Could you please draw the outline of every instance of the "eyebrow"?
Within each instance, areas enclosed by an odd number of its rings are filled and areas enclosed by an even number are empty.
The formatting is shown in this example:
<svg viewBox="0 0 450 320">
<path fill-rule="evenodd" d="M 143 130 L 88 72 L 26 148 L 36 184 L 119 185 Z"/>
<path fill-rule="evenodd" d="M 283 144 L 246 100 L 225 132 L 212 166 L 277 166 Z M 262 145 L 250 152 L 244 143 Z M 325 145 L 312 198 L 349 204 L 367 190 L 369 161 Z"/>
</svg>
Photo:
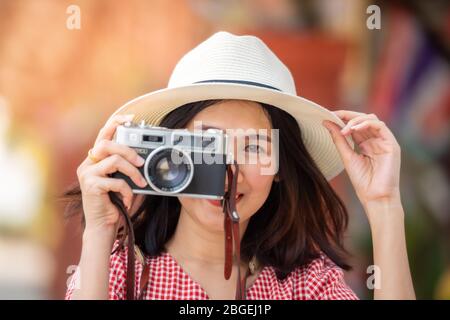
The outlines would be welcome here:
<svg viewBox="0 0 450 320">
<path fill-rule="evenodd" d="M 259 140 L 265 140 L 269 142 L 271 142 L 271 137 L 269 136 L 257 134 L 254 134 L 250 135 L 245 136 L 251 138 L 256 138 Z M 200 128 L 202 129 L 200 130 L 205 130 L 212 129 L 223 130 L 224 132 L 224 129 L 212 126 L 204 125 L 202 124 Z"/>
<path fill-rule="evenodd" d="M 224 130 L 222 129 L 217 127 L 205 125 L 202 124 L 200 128 L 201 128 L 201 130 L 215 129 L 220 130 Z"/>
<path fill-rule="evenodd" d="M 271 142 L 271 140 L 270 136 L 263 135 L 257 134 L 255 135 L 250 135 L 247 137 L 251 138 L 255 138 L 255 137 L 259 140 L 266 140 L 267 142 Z"/>
</svg>

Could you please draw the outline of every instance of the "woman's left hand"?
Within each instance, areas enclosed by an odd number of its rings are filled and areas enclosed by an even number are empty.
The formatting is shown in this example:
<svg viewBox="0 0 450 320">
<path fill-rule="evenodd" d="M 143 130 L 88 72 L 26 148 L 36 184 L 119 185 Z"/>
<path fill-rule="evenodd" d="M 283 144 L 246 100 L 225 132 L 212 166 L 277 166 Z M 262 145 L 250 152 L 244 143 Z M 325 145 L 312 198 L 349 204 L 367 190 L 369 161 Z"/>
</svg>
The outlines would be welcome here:
<svg viewBox="0 0 450 320">
<path fill-rule="evenodd" d="M 332 138 L 343 161 L 345 168 L 368 217 L 372 236 L 374 265 L 383 273 L 374 292 L 374 299 L 415 299 L 415 295 L 409 265 L 406 247 L 404 219 L 404 213 L 400 199 L 399 183 L 401 154 L 400 147 L 391 131 L 387 127 L 384 122 L 380 121 L 374 114 L 367 114 L 343 110 L 334 112 L 346 124 L 342 130 L 339 125 L 329 121 L 324 121 L 324 126 L 330 131 Z M 351 147 L 345 138 L 350 134 L 358 148 L 356 153 Z"/>
<path fill-rule="evenodd" d="M 399 188 L 400 165 L 401 159 L 401 150 L 399 145 L 394 136 L 384 122 L 378 119 L 376 115 L 343 110 L 339 110 L 334 112 L 345 124 L 341 131 L 340 126 L 333 122 L 325 120 L 323 124 L 330 132 L 352 184 L 360 201 L 364 205 L 374 201 L 399 200 L 400 195 Z M 359 148 L 359 153 L 353 150 L 345 138 L 349 133 L 355 143 Z"/>
</svg>

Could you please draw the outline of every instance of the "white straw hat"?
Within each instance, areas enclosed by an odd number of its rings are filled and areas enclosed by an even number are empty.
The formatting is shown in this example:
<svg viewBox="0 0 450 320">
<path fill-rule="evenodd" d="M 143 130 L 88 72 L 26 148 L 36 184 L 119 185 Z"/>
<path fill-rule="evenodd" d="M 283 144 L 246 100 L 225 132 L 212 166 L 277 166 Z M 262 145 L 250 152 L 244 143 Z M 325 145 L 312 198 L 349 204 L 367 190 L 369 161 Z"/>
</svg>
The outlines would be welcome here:
<svg viewBox="0 0 450 320">
<path fill-rule="evenodd" d="M 322 120 L 331 120 L 343 127 L 344 123 L 332 112 L 304 98 L 297 96 L 294 80 L 289 70 L 269 48 L 258 37 L 246 35 L 239 36 L 223 31 L 214 34 L 182 57 L 175 67 L 166 88 L 145 94 L 128 102 L 117 110 L 114 114 L 135 114 L 134 122 L 144 120 L 150 125 L 158 126 L 164 117 L 173 110 L 185 104 L 198 101 L 214 99 L 232 99 L 249 100 L 272 105 L 281 109 L 292 115 L 297 121 L 301 129 L 303 141 L 308 151 L 327 180 L 331 180 L 343 170 L 343 164 L 327 129 L 322 126 Z M 354 146 L 353 141 L 348 137 L 349 143 Z"/>
</svg>

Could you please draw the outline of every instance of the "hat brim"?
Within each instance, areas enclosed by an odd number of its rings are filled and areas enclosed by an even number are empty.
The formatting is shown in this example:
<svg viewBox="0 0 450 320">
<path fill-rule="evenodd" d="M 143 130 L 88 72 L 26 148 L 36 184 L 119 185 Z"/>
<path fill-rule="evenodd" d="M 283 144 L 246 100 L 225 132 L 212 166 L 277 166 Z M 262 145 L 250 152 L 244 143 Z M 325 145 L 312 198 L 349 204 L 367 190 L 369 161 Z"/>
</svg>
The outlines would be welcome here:
<svg viewBox="0 0 450 320">
<path fill-rule="evenodd" d="M 272 105 L 287 112 L 296 119 L 300 127 L 304 144 L 314 161 L 325 177 L 329 181 L 343 171 L 344 165 L 327 129 L 322 126 L 322 120 L 330 120 L 343 127 L 344 123 L 331 111 L 307 99 L 275 90 L 251 85 L 228 83 L 200 83 L 180 87 L 166 88 L 148 93 L 131 100 L 117 110 L 113 115 L 122 114 L 135 114 L 134 122 L 144 120 L 147 124 L 158 126 L 163 118 L 173 110 L 185 104 L 198 101 L 214 99 L 230 99 L 249 100 Z M 347 140 L 353 149 L 355 144 L 349 135 Z"/>
</svg>

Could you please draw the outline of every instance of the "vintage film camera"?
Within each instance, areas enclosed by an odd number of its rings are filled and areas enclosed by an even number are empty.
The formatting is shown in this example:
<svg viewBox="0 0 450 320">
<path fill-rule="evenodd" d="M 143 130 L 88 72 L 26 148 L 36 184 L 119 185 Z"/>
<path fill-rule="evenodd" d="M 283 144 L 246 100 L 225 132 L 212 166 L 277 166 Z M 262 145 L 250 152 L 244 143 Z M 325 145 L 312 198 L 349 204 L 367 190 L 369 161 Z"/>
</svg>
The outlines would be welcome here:
<svg viewBox="0 0 450 320">
<path fill-rule="evenodd" d="M 227 159 L 227 136 L 225 132 L 213 129 L 189 131 L 185 129 L 170 129 L 161 127 L 149 126 L 142 121 L 139 125 L 129 122 L 116 128 L 115 142 L 126 145 L 136 150 L 139 155 L 145 159 L 144 165 L 138 168 L 149 184 L 144 189 L 134 184 L 129 177 L 119 172 L 114 173 L 112 177 L 124 179 L 131 187 L 134 193 L 170 196 L 186 196 L 210 199 L 222 199 L 225 192 L 225 182 Z"/>
</svg>

